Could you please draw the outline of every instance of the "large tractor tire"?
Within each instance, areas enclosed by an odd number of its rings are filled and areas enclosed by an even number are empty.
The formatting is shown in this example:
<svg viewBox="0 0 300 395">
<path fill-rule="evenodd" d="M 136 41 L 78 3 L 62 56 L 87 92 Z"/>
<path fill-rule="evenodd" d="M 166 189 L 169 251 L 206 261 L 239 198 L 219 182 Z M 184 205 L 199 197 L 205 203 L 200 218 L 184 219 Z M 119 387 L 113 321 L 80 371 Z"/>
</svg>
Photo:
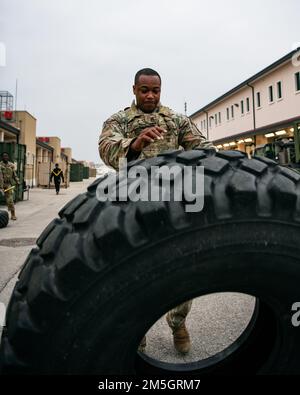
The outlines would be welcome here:
<svg viewBox="0 0 300 395">
<path fill-rule="evenodd" d="M 275 162 L 262 158 L 248 159 L 244 153 L 233 151 L 215 152 L 211 150 L 196 150 L 187 152 L 169 151 L 155 158 L 129 163 L 129 168 L 136 164 L 145 167 L 150 175 L 150 166 L 205 166 L 205 203 L 202 212 L 189 213 L 185 210 L 186 202 L 99 202 L 96 197 L 97 185 L 107 182 L 107 178 L 98 179 L 83 193 L 70 202 L 44 231 L 37 242 L 38 247 L 31 252 L 22 270 L 8 306 L 6 324 L 1 346 L 2 373 L 69 374 L 183 374 L 300 374 L 300 329 L 292 325 L 295 302 L 300 302 L 300 175 L 292 170 L 280 167 Z M 194 363 L 188 373 L 184 366 L 160 363 L 155 365 L 151 358 L 136 352 L 142 337 L 157 320 L 173 307 L 193 298 L 219 292 L 235 292 L 252 295 L 257 298 L 254 313 L 246 330 L 229 348 L 211 358 Z"/>
<path fill-rule="evenodd" d="M 4 228 L 8 225 L 9 221 L 9 217 L 8 212 L 4 210 L 0 210 L 0 229 L 3 228 Z"/>
</svg>

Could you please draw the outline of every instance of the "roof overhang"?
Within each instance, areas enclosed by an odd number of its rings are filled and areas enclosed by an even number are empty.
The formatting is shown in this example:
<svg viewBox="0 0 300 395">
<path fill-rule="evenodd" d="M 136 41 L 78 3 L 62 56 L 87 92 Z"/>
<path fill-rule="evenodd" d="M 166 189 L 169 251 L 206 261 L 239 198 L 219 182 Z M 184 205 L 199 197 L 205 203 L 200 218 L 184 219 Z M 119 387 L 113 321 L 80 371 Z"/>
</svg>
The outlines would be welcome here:
<svg viewBox="0 0 300 395">
<path fill-rule="evenodd" d="M 222 144 L 227 142 L 230 140 L 238 140 L 247 137 L 254 137 L 255 135 L 259 135 L 264 133 L 268 133 L 272 131 L 283 129 L 289 127 L 298 122 L 300 123 L 300 117 L 296 117 L 279 122 L 278 123 L 270 124 L 260 128 L 249 130 L 245 132 L 225 137 L 221 139 L 218 139 L 212 140 L 215 145 Z"/>
</svg>

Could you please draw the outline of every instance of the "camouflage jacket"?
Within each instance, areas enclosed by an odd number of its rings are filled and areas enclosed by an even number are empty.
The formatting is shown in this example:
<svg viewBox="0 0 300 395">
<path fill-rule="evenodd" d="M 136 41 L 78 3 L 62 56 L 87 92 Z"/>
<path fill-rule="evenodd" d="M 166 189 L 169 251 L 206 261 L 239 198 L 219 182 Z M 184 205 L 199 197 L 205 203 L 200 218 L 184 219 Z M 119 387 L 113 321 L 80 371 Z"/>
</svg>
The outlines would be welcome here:
<svg viewBox="0 0 300 395">
<path fill-rule="evenodd" d="M 15 185 L 16 183 L 20 183 L 16 173 L 14 164 L 10 162 L 9 161 L 6 165 L 2 160 L 0 163 L 0 189 L 5 189 Z"/>
<path fill-rule="evenodd" d="M 209 148 L 213 146 L 202 134 L 194 123 L 186 116 L 176 113 L 170 109 L 161 105 L 152 113 L 145 113 L 138 109 L 133 102 L 131 107 L 113 115 L 104 123 L 101 135 L 99 141 L 99 154 L 103 161 L 109 166 L 118 169 L 119 163 L 119 159 L 126 157 L 131 143 L 145 128 L 153 126 L 158 126 L 169 132 L 164 136 L 164 140 L 158 140 L 146 147 L 144 149 L 139 156 L 140 159 L 156 156 L 162 151 L 170 149 L 178 149 L 181 147 L 186 150 L 191 150 L 197 148 Z"/>
</svg>

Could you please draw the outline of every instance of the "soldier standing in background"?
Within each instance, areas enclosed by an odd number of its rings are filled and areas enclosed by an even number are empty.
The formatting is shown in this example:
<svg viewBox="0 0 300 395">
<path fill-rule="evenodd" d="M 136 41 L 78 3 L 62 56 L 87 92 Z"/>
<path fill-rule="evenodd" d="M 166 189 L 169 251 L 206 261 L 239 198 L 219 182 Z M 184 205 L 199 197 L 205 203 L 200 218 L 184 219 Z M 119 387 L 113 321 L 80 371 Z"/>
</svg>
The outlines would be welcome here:
<svg viewBox="0 0 300 395">
<path fill-rule="evenodd" d="M 9 154 L 3 151 L 2 156 L 2 160 L 0 163 L 0 190 L 4 194 L 7 206 L 9 211 L 11 211 L 11 220 L 17 220 L 15 212 L 14 199 L 13 201 L 15 187 L 19 185 L 19 180 L 16 174 L 15 167 L 13 163 L 9 162 Z"/>
<path fill-rule="evenodd" d="M 58 195 L 60 190 L 60 187 L 61 179 L 63 183 L 64 182 L 64 178 L 62 170 L 60 169 L 58 164 L 56 164 L 55 167 L 56 168 L 52 170 L 50 178 L 50 182 L 52 182 L 53 177 L 54 179 L 55 186 L 56 192 L 57 196 Z"/>
<path fill-rule="evenodd" d="M 99 141 L 99 150 L 100 156 L 105 163 L 118 171 L 119 158 L 126 158 L 130 161 L 140 158 L 149 158 L 157 155 L 164 150 L 182 148 L 186 150 L 191 150 L 197 148 L 215 148 L 202 134 L 194 123 L 186 116 L 179 114 L 160 104 L 161 84 L 161 76 L 155 71 L 148 68 L 140 71 L 136 74 L 133 89 L 136 100 L 130 107 L 113 115 L 104 123 L 102 132 Z M 174 346 L 182 354 L 188 353 L 190 349 L 190 337 L 185 325 L 186 318 L 192 306 L 192 300 L 172 309 L 166 316 L 168 324 L 173 332 Z M 144 337 L 139 347 L 139 351 L 144 351 L 146 346 L 146 337 Z"/>
</svg>

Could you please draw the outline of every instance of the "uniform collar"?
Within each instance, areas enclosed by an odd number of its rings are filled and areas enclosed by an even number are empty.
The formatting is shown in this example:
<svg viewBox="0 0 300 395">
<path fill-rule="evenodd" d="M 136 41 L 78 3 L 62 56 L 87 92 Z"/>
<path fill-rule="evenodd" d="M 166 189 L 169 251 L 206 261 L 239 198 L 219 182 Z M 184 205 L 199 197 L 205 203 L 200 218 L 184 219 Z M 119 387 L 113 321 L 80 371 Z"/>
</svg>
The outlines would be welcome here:
<svg viewBox="0 0 300 395">
<path fill-rule="evenodd" d="M 127 116 L 129 121 L 137 117 L 147 114 L 147 115 L 156 114 L 160 114 L 166 116 L 170 116 L 170 109 L 166 107 L 162 106 L 160 102 L 159 103 L 155 110 L 151 113 L 145 113 L 141 110 L 137 108 L 135 101 L 133 101 L 130 108 L 127 111 Z"/>
</svg>

